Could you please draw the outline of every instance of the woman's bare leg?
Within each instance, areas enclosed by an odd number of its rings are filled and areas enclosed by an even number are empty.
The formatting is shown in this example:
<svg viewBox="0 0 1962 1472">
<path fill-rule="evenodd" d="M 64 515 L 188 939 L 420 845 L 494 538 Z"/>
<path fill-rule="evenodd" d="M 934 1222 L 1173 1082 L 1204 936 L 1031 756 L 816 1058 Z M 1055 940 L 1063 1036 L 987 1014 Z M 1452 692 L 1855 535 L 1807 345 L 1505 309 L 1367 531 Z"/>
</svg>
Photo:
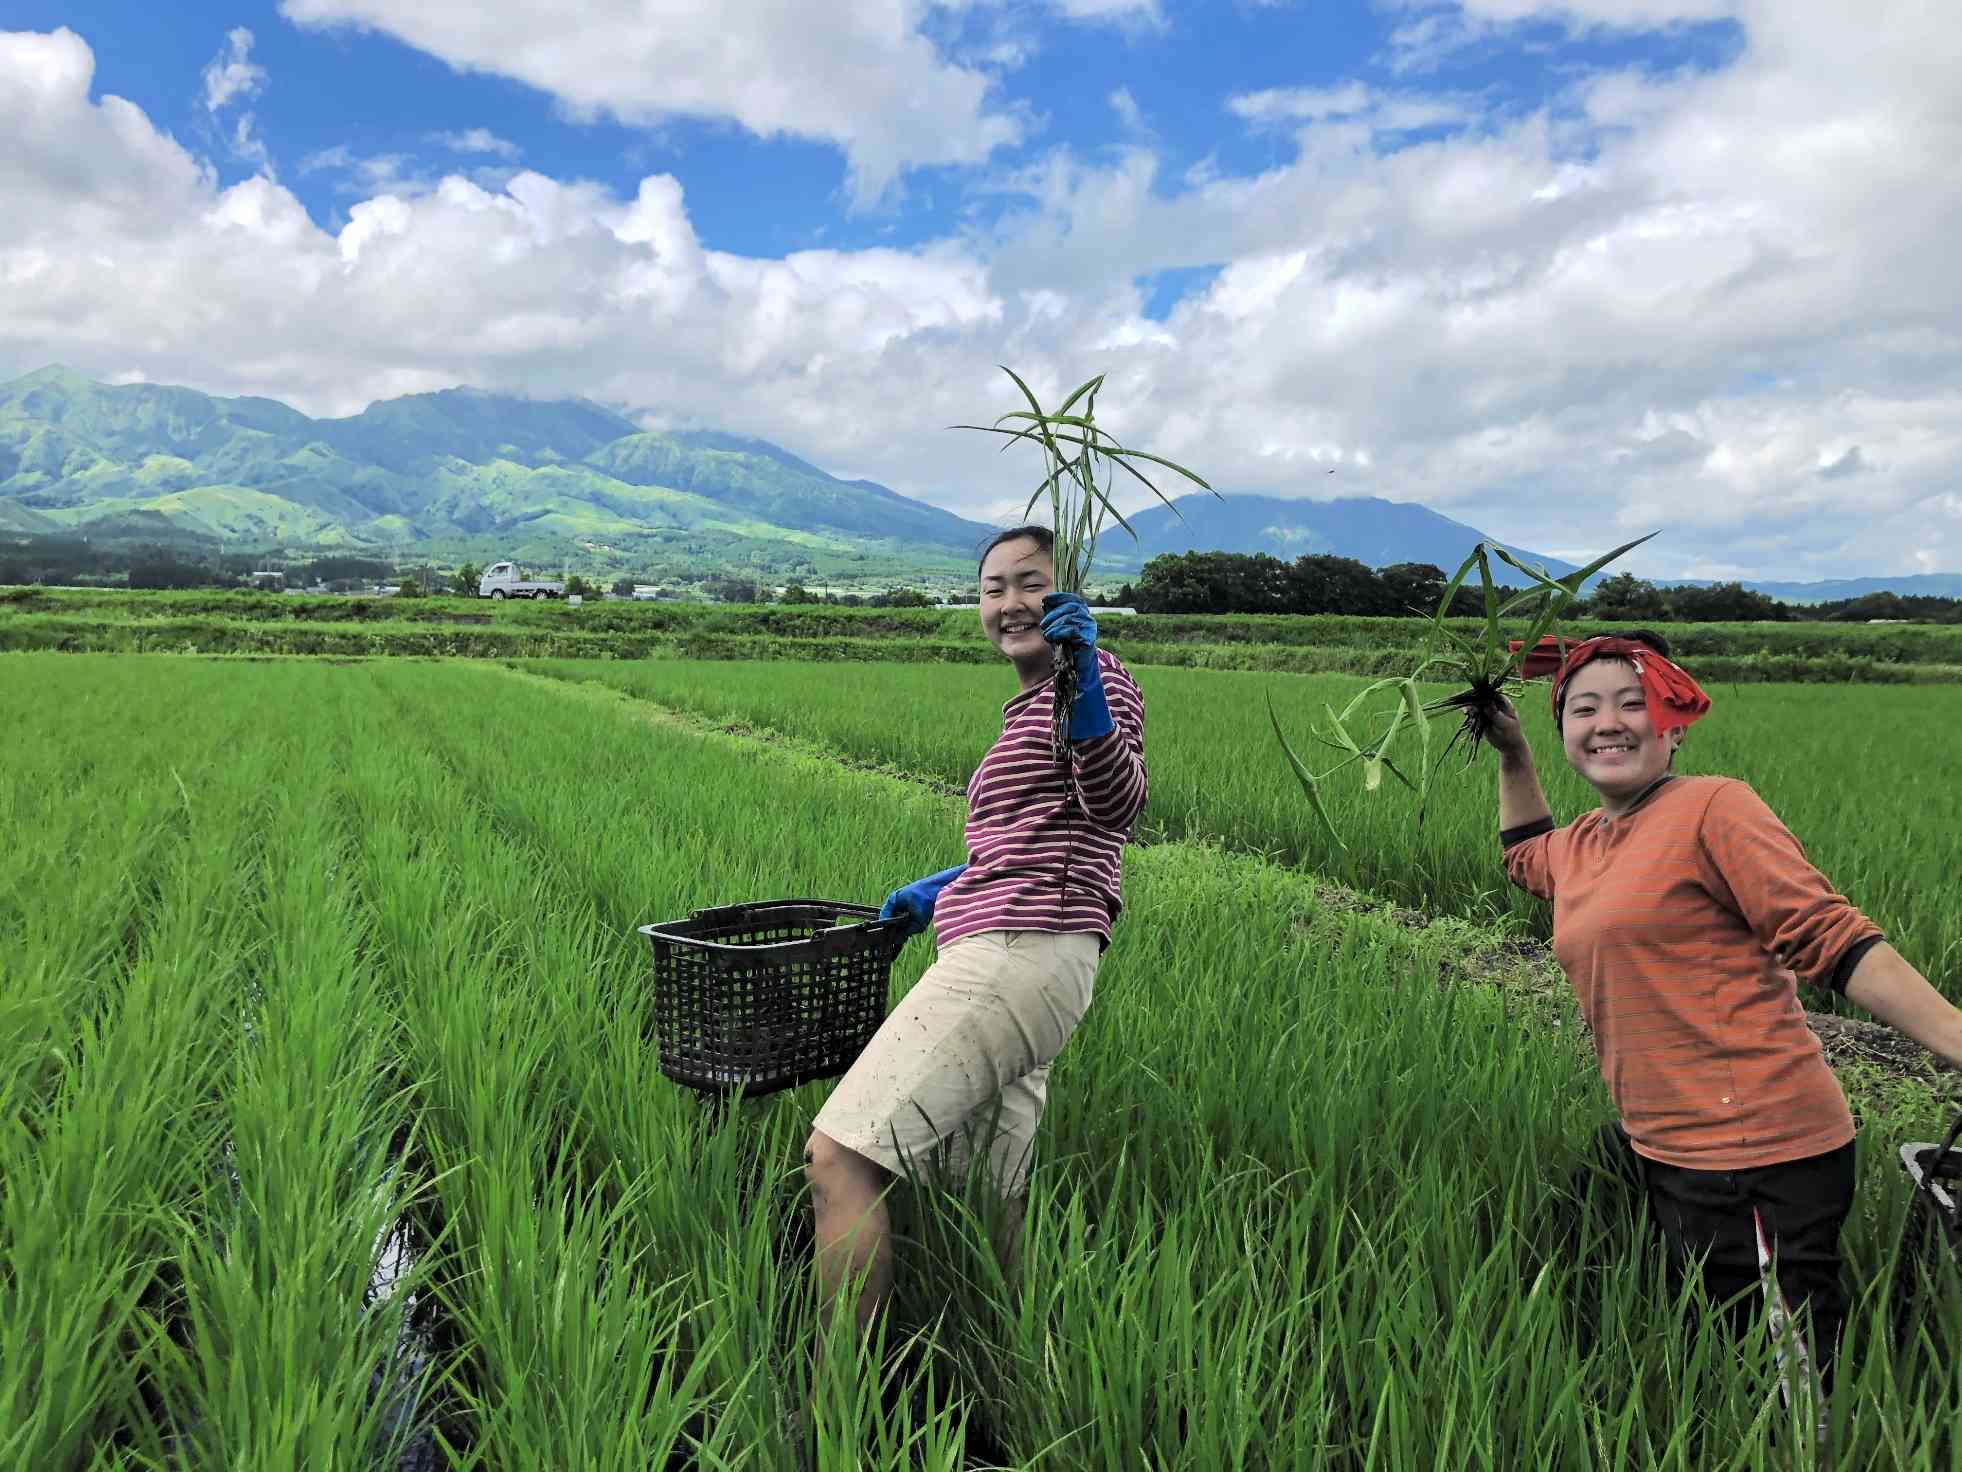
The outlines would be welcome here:
<svg viewBox="0 0 1962 1472">
<path fill-rule="evenodd" d="M 807 1143 L 804 1160 L 811 1191 L 815 1224 L 817 1281 L 827 1307 L 848 1282 L 860 1281 L 853 1318 L 861 1340 L 891 1293 L 893 1273 L 889 1214 L 884 1197 L 891 1178 L 882 1166 L 815 1130 Z"/>
</svg>

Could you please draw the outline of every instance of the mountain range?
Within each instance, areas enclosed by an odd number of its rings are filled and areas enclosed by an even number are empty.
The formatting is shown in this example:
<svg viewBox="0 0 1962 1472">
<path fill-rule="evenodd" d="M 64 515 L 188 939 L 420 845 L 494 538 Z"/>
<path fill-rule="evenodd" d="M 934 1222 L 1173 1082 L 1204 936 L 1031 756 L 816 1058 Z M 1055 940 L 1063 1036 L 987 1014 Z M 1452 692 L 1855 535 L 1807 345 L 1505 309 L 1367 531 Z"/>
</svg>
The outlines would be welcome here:
<svg viewBox="0 0 1962 1472">
<path fill-rule="evenodd" d="M 0 384 L 0 536 L 84 536 L 95 542 L 224 543 L 236 550 L 340 551 L 392 557 L 562 559 L 665 577 L 729 572 L 853 581 L 970 577 L 975 551 L 993 529 L 868 480 L 839 479 L 768 441 L 713 431 L 651 432 L 621 412 L 584 399 L 540 400 L 459 388 L 377 402 L 355 416 L 317 420 L 271 398 L 221 398 L 177 386 L 100 383 L 55 366 Z M 1454 569 L 1483 533 L 1420 505 L 1364 497 L 1321 501 L 1228 493 L 1223 499 L 1191 494 L 1131 516 L 1138 542 L 1110 527 L 1099 549 L 1099 566 L 1116 577 L 1135 572 L 1153 555 L 1202 549 L 1294 557 L 1310 552 L 1349 556 L 1375 567 L 1408 561 Z M 1779 598 L 1815 602 L 1883 590 L 1962 597 L 1962 574 L 1748 585 Z M 1561 575 L 1574 566 L 1525 549 L 1508 549 Z"/>
<path fill-rule="evenodd" d="M 543 401 L 458 389 L 382 401 L 347 419 L 314 419 L 269 398 L 218 398 L 183 388 L 146 384 L 102 385 L 56 366 L 0 385 L 0 532 L 83 535 L 97 541 L 224 541 L 231 546 L 557 560 L 606 548 L 620 566 L 665 560 L 701 566 L 840 573 L 965 565 L 991 529 L 869 481 L 843 481 L 764 441 L 713 432 L 652 433 L 615 411 L 582 399 Z"/>
</svg>

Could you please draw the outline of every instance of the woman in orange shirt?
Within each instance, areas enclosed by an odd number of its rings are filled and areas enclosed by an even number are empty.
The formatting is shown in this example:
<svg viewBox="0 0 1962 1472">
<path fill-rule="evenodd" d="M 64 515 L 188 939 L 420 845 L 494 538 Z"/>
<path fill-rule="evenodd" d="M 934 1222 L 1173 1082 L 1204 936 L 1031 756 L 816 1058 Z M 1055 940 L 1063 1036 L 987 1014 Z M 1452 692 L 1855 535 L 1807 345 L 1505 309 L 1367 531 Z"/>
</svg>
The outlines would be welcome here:
<svg viewBox="0 0 1962 1472">
<path fill-rule="evenodd" d="M 1721 776 L 1675 776 L 1672 762 L 1687 729 L 1711 704 L 1655 634 L 1630 638 L 1598 637 L 1573 646 L 1553 681 L 1553 714 L 1567 760 L 1600 794 L 1601 807 L 1556 829 L 1516 716 L 1508 704 L 1494 713 L 1491 741 L 1500 758 L 1499 822 L 1509 878 L 1554 904 L 1553 948 L 1580 1001 L 1620 1123 L 1604 1134 L 1618 1174 L 1644 1188 L 1674 1270 L 1700 1258 L 1705 1287 L 1741 1328 L 1755 1321 L 1762 1246 L 1775 1258 L 1777 1285 L 1822 1370 L 1829 1369 L 1846 1311 L 1838 1237 L 1854 1194 L 1853 1119 L 1797 998 L 1796 979 L 1834 989 L 1956 1066 L 1962 1067 L 1962 1017 L 1807 860 L 1798 842 L 1747 783 Z"/>
</svg>

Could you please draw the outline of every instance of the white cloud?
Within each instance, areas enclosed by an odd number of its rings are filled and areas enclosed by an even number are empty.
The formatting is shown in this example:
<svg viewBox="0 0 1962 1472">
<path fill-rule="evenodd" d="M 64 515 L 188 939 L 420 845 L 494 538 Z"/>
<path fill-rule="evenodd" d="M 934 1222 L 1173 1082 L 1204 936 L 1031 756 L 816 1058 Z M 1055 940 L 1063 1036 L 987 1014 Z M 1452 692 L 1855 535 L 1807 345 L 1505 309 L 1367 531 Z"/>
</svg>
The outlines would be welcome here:
<svg viewBox="0 0 1962 1472">
<path fill-rule="evenodd" d="M 1508 29 L 1527 23 L 1551 23 L 1574 35 L 1668 31 L 1690 24 L 1740 19 L 1761 0 L 1449 0 L 1445 3 L 1427 4 L 1418 3 L 1416 16 L 1393 29 L 1386 59 L 1399 74 L 1431 72 L 1463 50 L 1500 41 Z"/>
<path fill-rule="evenodd" d="M 545 0 L 281 0 L 281 14 L 302 25 L 346 24 L 383 32 L 462 69 L 509 77 L 546 91 L 573 115 L 608 115 L 645 125 L 678 116 L 728 119 L 763 137 L 786 135 L 834 142 L 846 152 L 853 191 L 861 203 L 877 197 L 906 167 L 923 164 L 975 163 L 1022 136 L 1026 125 L 1020 113 L 993 100 L 990 74 L 949 60 L 919 30 L 925 0 L 818 6 L 795 0 L 729 5 L 716 0 L 594 0 L 573 9 Z"/>
<path fill-rule="evenodd" d="M 1682 24 L 1735 18 L 1754 9 L 1750 0 L 1459 0 L 1459 8 L 1469 17 L 1506 25 L 1533 20 L 1553 20 L 1577 29 L 1598 28 L 1623 31 L 1652 31 Z"/>
<path fill-rule="evenodd" d="M 1236 115 L 1256 124 L 1274 124 L 1351 116 L 1361 113 L 1371 105 L 1372 90 L 1357 80 L 1332 86 L 1264 89 L 1253 93 L 1235 95 L 1229 99 L 1228 109 Z"/>
<path fill-rule="evenodd" d="M 237 159 L 252 164 L 258 172 L 268 177 L 276 177 L 276 170 L 268 147 L 256 131 L 256 118 L 252 112 L 244 112 L 233 119 L 230 131 L 224 135 L 229 152 Z"/>
<path fill-rule="evenodd" d="M 253 165 L 257 171 L 269 177 L 276 175 L 268 147 L 256 132 L 256 115 L 249 107 L 238 112 L 227 127 L 218 116 L 231 105 L 259 96 L 268 81 L 265 68 L 249 60 L 254 38 L 249 28 L 237 27 L 228 32 L 225 46 L 202 71 L 204 107 L 227 151 L 235 158 Z"/>
<path fill-rule="evenodd" d="M 1167 23 L 1156 0 L 1053 0 L 1056 11 L 1066 19 L 1081 22 L 1113 22 L 1123 25 L 1140 25 L 1154 29 L 1161 29 Z"/>
<path fill-rule="evenodd" d="M 267 76 L 265 69 L 249 60 L 254 35 L 247 27 L 236 27 L 228 33 L 225 48 L 206 66 L 203 75 L 205 109 L 214 115 L 237 99 L 255 97 L 264 89 Z"/>
<path fill-rule="evenodd" d="M 1128 88 L 1120 87 L 1110 92 L 1107 99 L 1118 119 L 1121 126 L 1127 133 L 1137 136 L 1149 136 L 1152 131 L 1145 119 L 1141 109 L 1135 98 Z"/>
<path fill-rule="evenodd" d="M 1386 92 L 1352 81 L 1331 86 L 1268 89 L 1229 97 L 1226 109 L 1257 129 L 1283 131 L 1308 127 L 1348 126 L 1363 133 L 1395 141 L 1403 135 L 1426 130 L 1465 127 L 1480 120 L 1480 109 L 1469 99 L 1445 93 Z"/>
<path fill-rule="evenodd" d="M 87 371 L 283 397 L 313 412 L 349 412 L 373 398 L 465 382 L 536 393 L 582 393 L 682 422 L 757 434 L 974 515 L 1018 510 L 1035 468 L 940 427 L 1010 407 L 996 363 L 1011 363 L 1048 396 L 1104 371 L 1111 428 L 1128 440 L 1195 466 L 1230 493 L 1377 494 L 1434 505 L 1505 539 L 1558 554 L 1666 528 L 1631 564 L 1655 576 L 1709 569 L 1790 577 L 1962 566 L 1962 284 L 1952 271 L 1952 221 L 1962 215 L 1961 39 L 1923 9 L 1879 3 L 1856 18 L 1827 0 L 1752 0 L 1738 57 L 1718 72 L 1581 78 L 1557 115 L 1483 116 L 1446 136 L 1382 150 L 1369 119 L 1429 94 L 1366 92 L 1350 113 L 1266 103 L 1288 130 L 1294 156 L 1251 176 L 1211 173 L 1167 190 L 1153 149 L 1138 145 L 1087 162 L 1061 149 L 997 182 L 1016 196 L 1002 227 L 910 250 L 809 251 L 772 259 L 720 253 L 698 239 L 678 181 L 652 175 L 631 196 L 523 170 L 496 185 L 452 173 L 397 188 L 349 151 L 327 161 L 361 190 L 338 233 L 323 230 L 269 178 L 228 187 L 125 100 L 92 97 L 89 48 L 71 33 L 0 36 L 1 264 L 1 376 L 62 360 Z M 1211 262 L 1224 268 L 1158 323 L 1144 319 L 1137 278 Z"/>
<path fill-rule="evenodd" d="M 345 170 L 354 168 L 359 160 L 347 144 L 338 144 L 303 156 L 297 167 L 297 173 L 302 176 L 326 170 Z"/>
<path fill-rule="evenodd" d="M 522 152 L 515 143 L 502 138 L 481 126 L 457 132 L 440 132 L 429 135 L 429 139 L 452 152 L 460 154 L 487 154 L 508 160 L 516 160 Z"/>
</svg>

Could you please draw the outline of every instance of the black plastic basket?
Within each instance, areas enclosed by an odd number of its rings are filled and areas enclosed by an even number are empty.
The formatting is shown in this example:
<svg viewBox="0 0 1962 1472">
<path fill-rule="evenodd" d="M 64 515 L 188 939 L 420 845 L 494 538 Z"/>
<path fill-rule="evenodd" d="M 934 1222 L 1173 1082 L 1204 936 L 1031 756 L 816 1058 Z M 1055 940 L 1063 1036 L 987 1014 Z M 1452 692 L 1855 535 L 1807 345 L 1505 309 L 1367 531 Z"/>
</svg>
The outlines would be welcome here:
<svg viewBox="0 0 1962 1472">
<path fill-rule="evenodd" d="M 880 921 L 872 907 L 815 899 L 788 899 L 696 910 L 686 920 L 639 927 L 653 950 L 653 1006 L 661 1072 L 672 1081 L 707 1094 L 765 1094 L 845 1073 L 886 1016 L 891 965 L 906 940 L 906 920 Z"/>
<path fill-rule="evenodd" d="M 1958 1118 L 1939 1145 L 1922 1141 L 1900 1146 L 1900 1160 L 1914 1187 L 1897 1262 L 1896 1302 L 1904 1312 L 1932 1289 L 1953 1288 L 1962 1266 L 1962 1149 L 1957 1148 L 1962 1135 L 1962 1117 Z"/>
</svg>

